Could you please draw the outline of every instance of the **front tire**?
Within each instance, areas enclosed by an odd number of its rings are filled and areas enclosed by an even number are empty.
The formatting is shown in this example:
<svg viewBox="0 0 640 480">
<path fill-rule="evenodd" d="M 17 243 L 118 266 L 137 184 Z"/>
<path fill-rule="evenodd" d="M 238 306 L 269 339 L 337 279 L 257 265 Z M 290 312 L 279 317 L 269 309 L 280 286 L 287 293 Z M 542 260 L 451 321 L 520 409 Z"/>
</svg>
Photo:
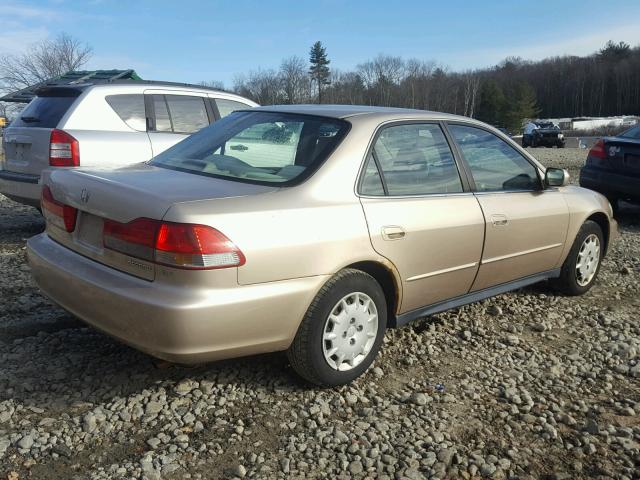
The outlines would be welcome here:
<svg viewBox="0 0 640 480">
<path fill-rule="evenodd" d="M 383 290 L 375 279 L 366 273 L 355 269 L 345 269 L 334 276 L 324 285 L 311 304 L 287 353 L 290 362 L 294 370 L 302 377 L 312 383 L 323 386 L 335 386 L 347 384 L 362 374 L 370 366 L 380 349 L 387 323 L 387 305 Z"/>
<path fill-rule="evenodd" d="M 580 228 L 573 245 L 562 267 L 560 277 L 551 281 L 552 285 L 563 293 L 573 296 L 585 294 L 593 286 L 599 272 L 604 252 L 604 238 L 602 230 L 596 222 L 588 220 Z"/>
</svg>

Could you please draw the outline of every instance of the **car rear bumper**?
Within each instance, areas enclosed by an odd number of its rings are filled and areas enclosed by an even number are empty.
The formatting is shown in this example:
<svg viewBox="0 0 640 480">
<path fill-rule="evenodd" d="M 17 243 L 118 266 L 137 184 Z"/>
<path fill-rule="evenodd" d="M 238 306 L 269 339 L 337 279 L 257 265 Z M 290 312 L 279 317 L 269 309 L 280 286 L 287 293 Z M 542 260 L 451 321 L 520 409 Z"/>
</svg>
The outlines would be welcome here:
<svg viewBox="0 0 640 480">
<path fill-rule="evenodd" d="M 597 191 L 606 196 L 615 196 L 627 198 L 640 201 L 640 177 L 618 174 L 610 171 L 586 167 L 586 166 L 581 169 L 579 182 L 582 187 Z"/>
<path fill-rule="evenodd" d="M 28 240 L 28 256 L 34 279 L 44 294 L 65 309 L 94 327 L 136 348 L 159 358 L 178 363 L 195 363 L 287 349 L 310 303 L 328 277 L 318 276 L 229 288 L 201 289 L 147 281 L 125 274 L 84 257 L 62 246 L 43 233 Z"/>
<path fill-rule="evenodd" d="M 12 172 L 4 170 L 0 170 L 0 193 L 18 202 L 39 208 L 40 207 L 41 185 L 39 185 L 39 176 Z"/>
<path fill-rule="evenodd" d="M 565 140 L 560 138 L 554 137 L 536 137 L 529 141 L 532 142 L 537 146 L 559 146 L 565 144 Z"/>
</svg>

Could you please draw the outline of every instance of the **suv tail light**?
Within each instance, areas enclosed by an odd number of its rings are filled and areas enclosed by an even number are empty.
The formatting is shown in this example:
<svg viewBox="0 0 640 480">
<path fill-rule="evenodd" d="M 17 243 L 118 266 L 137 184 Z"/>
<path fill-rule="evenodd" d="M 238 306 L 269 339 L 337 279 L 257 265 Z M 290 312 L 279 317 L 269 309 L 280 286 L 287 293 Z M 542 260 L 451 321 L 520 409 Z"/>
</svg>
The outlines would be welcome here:
<svg viewBox="0 0 640 480">
<path fill-rule="evenodd" d="M 49 155 L 49 165 L 59 167 L 76 167 L 80 165 L 79 142 L 75 138 L 64 131 L 63 130 L 53 129 L 50 136 Z"/>
<path fill-rule="evenodd" d="M 590 150 L 588 154 L 588 156 L 600 159 L 606 159 L 606 154 L 604 141 L 600 138 L 593 146 Z"/>
<path fill-rule="evenodd" d="M 177 268 L 188 269 L 215 269 L 242 266 L 245 262 L 245 257 L 235 244 L 219 231 L 211 227 L 203 225 L 165 222 L 144 218 L 140 218 L 127 223 L 121 223 L 110 220 L 104 220 L 103 239 L 103 247 L 152 262 Z"/>
<path fill-rule="evenodd" d="M 77 209 L 75 208 L 55 200 L 49 187 L 45 185 L 42 190 L 41 199 L 41 205 L 43 213 L 47 221 L 68 232 L 73 232 L 75 228 L 77 216 Z"/>
</svg>

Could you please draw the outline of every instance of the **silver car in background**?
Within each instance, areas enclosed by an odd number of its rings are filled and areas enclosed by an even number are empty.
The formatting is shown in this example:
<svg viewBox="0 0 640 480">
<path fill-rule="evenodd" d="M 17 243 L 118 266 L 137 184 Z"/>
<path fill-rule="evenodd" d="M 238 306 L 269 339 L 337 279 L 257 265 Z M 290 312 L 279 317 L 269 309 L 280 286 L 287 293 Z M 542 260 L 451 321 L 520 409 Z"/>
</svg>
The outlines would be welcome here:
<svg viewBox="0 0 640 480">
<path fill-rule="evenodd" d="M 145 161 L 162 152 L 195 132 L 234 111 L 258 105 L 250 100 L 237 95 L 200 86 L 150 81 L 122 81 L 99 84 L 86 83 L 62 86 L 46 86 L 39 89 L 36 96 L 3 133 L 4 160 L 0 159 L 0 192 L 13 200 L 36 207 L 40 205 L 41 187 L 39 183 L 42 170 L 49 167 L 60 168 L 81 166 L 100 167 L 116 167 Z"/>
</svg>

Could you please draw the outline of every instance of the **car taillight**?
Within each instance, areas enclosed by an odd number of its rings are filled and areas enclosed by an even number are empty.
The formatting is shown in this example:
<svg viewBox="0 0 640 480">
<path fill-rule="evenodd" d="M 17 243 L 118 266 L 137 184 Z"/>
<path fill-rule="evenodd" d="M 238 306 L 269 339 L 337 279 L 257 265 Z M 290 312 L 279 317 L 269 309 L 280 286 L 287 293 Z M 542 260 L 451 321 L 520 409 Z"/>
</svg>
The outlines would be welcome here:
<svg viewBox="0 0 640 480">
<path fill-rule="evenodd" d="M 147 260 L 152 261 L 154 257 L 154 253 L 155 241 L 159 227 L 159 222 L 155 220 L 144 218 L 140 218 L 127 223 L 121 223 L 110 220 L 105 220 L 103 226 L 103 247 L 113 250 L 135 257 Z"/>
<path fill-rule="evenodd" d="M 223 234 L 214 228 L 205 225 L 165 222 L 144 218 L 140 218 L 127 223 L 121 223 L 110 220 L 104 220 L 103 241 L 104 247 L 113 250 L 132 256 L 156 263 L 182 269 L 215 269 L 242 266 L 245 262 L 245 257 L 235 244 Z"/>
<path fill-rule="evenodd" d="M 44 215 L 47 221 L 68 232 L 73 232 L 75 228 L 77 216 L 77 209 L 56 200 L 55 200 L 49 187 L 45 185 L 42 190 L 41 199 L 41 207 Z"/>
<path fill-rule="evenodd" d="M 599 139 L 590 150 L 588 156 L 600 159 L 606 159 L 606 154 L 604 141 L 601 139 Z"/>
<path fill-rule="evenodd" d="M 80 165 L 79 142 L 72 136 L 62 130 L 55 129 L 51 131 L 49 149 L 49 165 L 59 167 L 76 167 Z"/>
</svg>

